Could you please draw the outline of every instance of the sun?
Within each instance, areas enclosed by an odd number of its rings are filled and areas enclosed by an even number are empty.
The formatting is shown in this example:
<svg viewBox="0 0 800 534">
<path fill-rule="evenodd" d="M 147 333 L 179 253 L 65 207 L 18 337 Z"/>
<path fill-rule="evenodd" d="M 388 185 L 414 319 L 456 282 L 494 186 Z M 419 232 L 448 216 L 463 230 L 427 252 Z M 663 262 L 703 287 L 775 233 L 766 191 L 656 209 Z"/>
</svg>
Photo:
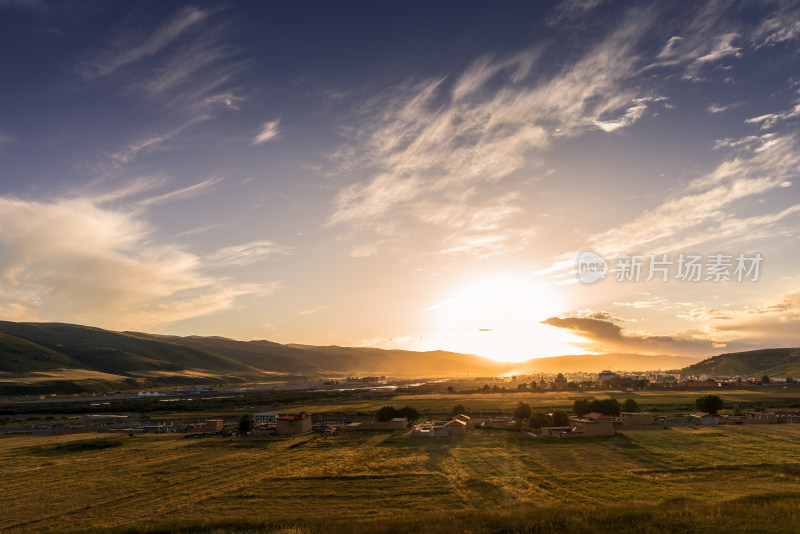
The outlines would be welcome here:
<svg viewBox="0 0 800 534">
<path fill-rule="evenodd" d="M 472 353 L 503 361 L 521 361 L 538 357 L 575 353 L 574 336 L 562 330 L 540 324 L 544 319 L 558 314 L 566 307 L 552 286 L 537 282 L 529 276 L 507 275 L 496 275 L 470 281 L 447 298 L 427 308 L 426 312 L 430 314 L 430 325 L 434 334 L 428 338 L 429 345 L 454 351 Z"/>
</svg>

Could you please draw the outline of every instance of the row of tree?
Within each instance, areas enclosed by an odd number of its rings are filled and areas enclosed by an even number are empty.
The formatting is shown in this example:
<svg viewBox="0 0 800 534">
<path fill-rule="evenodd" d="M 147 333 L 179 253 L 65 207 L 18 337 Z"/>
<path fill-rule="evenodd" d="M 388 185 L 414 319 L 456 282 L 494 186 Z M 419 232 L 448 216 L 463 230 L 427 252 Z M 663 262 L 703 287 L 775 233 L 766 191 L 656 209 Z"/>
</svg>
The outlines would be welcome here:
<svg viewBox="0 0 800 534">
<path fill-rule="evenodd" d="M 640 412 L 641 408 L 634 399 L 628 399 L 622 404 L 616 399 L 612 397 L 607 399 L 580 399 L 575 401 L 573 405 L 573 412 L 579 416 L 594 412 L 612 416 L 618 416 L 621 411 L 628 412 Z"/>
<path fill-rule="evenodd" d="M 530 406 L 526 403 L 520 401 L 513 411 L 513 417 L 519 423 L 524 420 L 528 420 L 530 428 L 537 428 L 555 426 L 569 426 L 569 416 L 566 411 L 560 410 L 553 411 L 552 413 L 538 412 L 533 412 Z"/>
<path fill-rule="evenodd" d="M 418 420 L 420 416 L 419 412 L 415 408 L 408 406 L 398 409 L 393 406 L 384 406 L 377 411 L 376 415 L 377 421 L 384 422 L 396 418 L 400 418 L 405 417 L 410 422 L 414 422 Z"/>
</svg>

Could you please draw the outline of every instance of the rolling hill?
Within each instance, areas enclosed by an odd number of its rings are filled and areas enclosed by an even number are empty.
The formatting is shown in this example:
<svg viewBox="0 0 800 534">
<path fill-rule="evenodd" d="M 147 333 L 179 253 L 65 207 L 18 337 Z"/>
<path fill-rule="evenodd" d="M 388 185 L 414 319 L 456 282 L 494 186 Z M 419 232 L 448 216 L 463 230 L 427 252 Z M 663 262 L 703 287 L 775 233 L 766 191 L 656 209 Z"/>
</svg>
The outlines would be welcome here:
<svg viewBox="0 0 800 534">
<path fill-rule="evenodd" d="M 683 373 L 691 375 L 724 375 L 729 376 L 736 375 L 761 376 L 765 374 L 769 376 L 778 375 L 800 375 L 800 348 L 775 348 L 733 353 L 728 353 L 715 356 L 684 368 Z"/>
<path fill-rule="evenodd" d="M 498 362 L 481 356 L 443 351 L 420 352 L 362 347 L 318 346 L 298 344 L 285 345 L 264 340 L 242 341 L 220 337 L 158 335 L 139 332 L 115 332 L 92 327 L 59 323 L 20 323 L 0 321 L 0 383 L 46 378 L 67 376 L 70 369 L 76 380 L 100 380 L 124 382 L 129 386 L 232 381 L 306 380 L 330 377 L 384 375 L 401 378 L 479 376 L 497 376 L 510 373 L 521 374 L 569 372 L 597 372 L 604 369 L 638 371 L 680 369 L 689 374 L 736 374 L 759 375 L 800 374 L 800 349 L 770 349 L 721 355 L 698 362 L 693 358 L 667 355 L 651 356 L 632 354 L 572 355 L 533 359 L 520 363 Z"/>
<path fill-rule="evenodd" d="M 696 362 L 699 358 L 680 356 L 658 355 L 645 355 L 625 353 L 610 353 L 594 355 L 569 355 L 541 358 L 526 362 L 534 372 L 599 372 L 605 369 L 615 370 L 634 371 L 674 370 Z"/>
</svg>

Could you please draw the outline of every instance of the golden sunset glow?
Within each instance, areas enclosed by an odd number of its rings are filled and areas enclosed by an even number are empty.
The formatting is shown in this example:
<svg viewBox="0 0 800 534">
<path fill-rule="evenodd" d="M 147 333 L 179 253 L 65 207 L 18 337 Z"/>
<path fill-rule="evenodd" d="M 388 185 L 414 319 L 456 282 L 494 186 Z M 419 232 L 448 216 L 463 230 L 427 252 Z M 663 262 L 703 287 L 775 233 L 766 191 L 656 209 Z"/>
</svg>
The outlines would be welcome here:
<svg viewBox="0 0 800 534">
<path fill-rule="evenodd" d="M 461 352 L 480 354 L 493 359 L 507 361 L 523 361 L 531 358 L 582 352 L 571 345 L 579 339 L 565 331 L 540 324 L 542 320 L 557 314 L 565 309 L 565 304 L 553 288 L 526 276 L 514 274 L 499 274 L 476 278 L 466 283 L 446 299 L 427 308 L 431 329 L 435 334 L 426 340 L 424 345 L 426 350 L 437 348 Z"/>
</svg>

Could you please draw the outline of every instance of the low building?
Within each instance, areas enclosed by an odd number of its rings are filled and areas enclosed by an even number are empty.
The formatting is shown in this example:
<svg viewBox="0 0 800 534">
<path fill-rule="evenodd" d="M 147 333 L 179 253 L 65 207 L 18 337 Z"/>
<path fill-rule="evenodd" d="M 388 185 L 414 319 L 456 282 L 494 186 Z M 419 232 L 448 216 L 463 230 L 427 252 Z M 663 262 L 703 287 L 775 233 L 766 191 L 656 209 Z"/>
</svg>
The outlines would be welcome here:
<svg viewBox="0 0 800 534">
<path fill-rule="evenodd" d="M 571 433 L 578 437 L 611 436 L 615 433 L 611 416 L 593 412 L 580 417 L 571 417 L 570 422 L 573 429 Z"/>
<path fill-rule="evenodd" d="M 723 425 L 740 425 L 744 424 L 745 420 L 745 416 L 727 415 L 721 415 L 717 417 L 718 421 L 718 424 Z"/>
<path fill-rule="evenodd" d="M 692 422 L 689 416 L 666 416 L 661 419 L 665 427 L 680 426 L 687 426 L 693 423 Z"/>
<path fill-rule="evenodd" d="M 777 415 L 773 412 L 747 412 L 745 415 L 745 422 L 748 424 L 774 424 L 778 423 Z"/>
<path fill-rule="evenodd" d="M 210 419 L 199 425 L 195 428 L 201 432 L 219 432 L 223 430 L 224 422 L 222 419 Z"/>
<path fill-rule="evenodd" d="M 613 436 L 615 433 L 612 417 L 603 414 L 592 412 L 580 417 L 570 417 L 570 426 L 566 427 L 543 427 L 541 430 L 543 436 L 566 438 L 579 438 L 590 437 Z"/>
<path fill-rule="evenodd" d="M 459 419 L 453 419 L 452 421 L 448 422 L 445 426 L 450 436 L 462 436 L 466 435 L 467 425 L 465 422 Z"/>
<path fill-rule="evenodd" d="M 652 413 L 646 412 L 620 412 L 620 423 L 619 430 L 661 430 L 664 428 L 664 424 L 656 421 Z"/>
<path fill-rule="evenodd" d="M 254 424 L 260 424 L 275 425 L 278 415 L 276 414 L 254 414 L 252 417 Z"/>
<path fill-rule="evenodd" d="M 717 416 L 708 413 L 702 412 L 696 412 L 689 415 L 690 423 L 691 424 L 714 425 L 718 424 L 718 420 Z"/>
<path fill-rule="evenodd" d="M 471 418 L 469 416 L 462 414 L 461 414 L 454 416 L 453 420 L 459 420 L 463 421 L 466 425 L 468 427 L 469 427 L 471 422 Z"/>
<path fill-rule="evenodd" d="M 800 423 L 800 414 L 794 412 L 790 412 L 775 412 L 777 419 L 779 423 Z"/>
<path fill-rule="evenodd" d="M 312 431 L 312 422 L 311 415 L 307 412 L 302 412 L 292 415 L 282 415 L 277 417 L 276 422 L 276 433 L 279 435 L 291 435 L 308 433 Z"/>
</svg>

